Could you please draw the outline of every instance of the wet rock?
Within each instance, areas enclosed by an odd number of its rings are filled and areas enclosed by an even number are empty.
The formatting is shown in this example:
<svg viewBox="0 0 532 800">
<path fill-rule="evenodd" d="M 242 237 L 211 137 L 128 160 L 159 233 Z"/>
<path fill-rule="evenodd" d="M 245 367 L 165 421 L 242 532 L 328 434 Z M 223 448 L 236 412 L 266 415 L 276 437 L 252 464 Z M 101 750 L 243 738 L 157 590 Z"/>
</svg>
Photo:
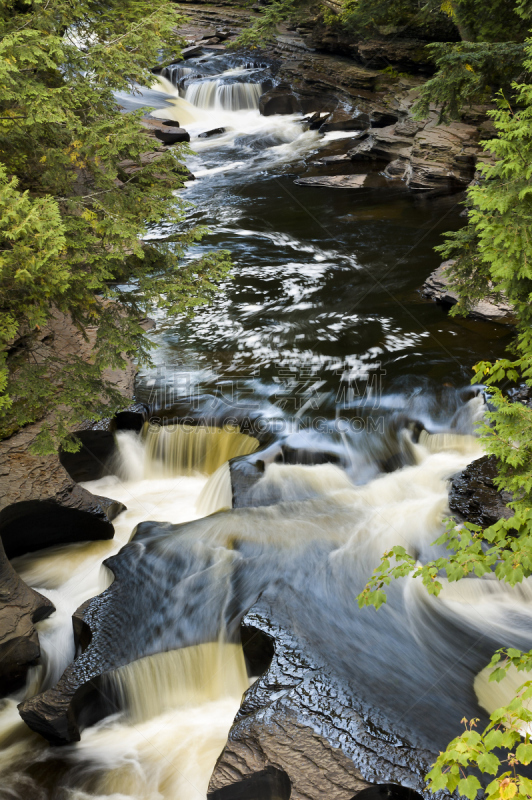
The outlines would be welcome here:
<svg viewBox="0 0 532 800">
<path fill-rule="evenodd" d="M 178 122 L 173 122 L 173 126 L 168 125 L 169 120 L 161 121 L 151 117 L 143 118 L 141 125 L 147 129 L 150 134 L 167 145 L 171 145 L 181 142 L 190 142 L 190 134 L 185 130 L 179 127 Z"/>
<path fill-rule="evenodd" d="M 181 55 L 183 59 L 187 59 L 201 54 L 202 50 L 202 47 L 197 45 L 193 45 L 183 48 L 181 51 Z"/>
<path fill-rule="evenodd" d="M 197 138 L 209 138 L 213 136 L 224 134 L 227 130 L 223 127 L 219 127 L 199 134 Z"/>
<path fill-rule="evenodd" d="M 291 781 L 283 770 L 270 766 L 264 770 L 256 772 L 240 781 L 213 791 L 207 795 L 207 800 L 251 800 L 288 800 L 291 796 Z"/>
<path fill-rule="evenodd" d="M 315 164 L 325 165 L 329 164 L 344 163 L 350 161 L 350 157 L 346 154 L 340 154 L 327 156 L 313 162 Z"/>
<path fill-rule="evenodd" d="M 190 142 L 190 134 L 184 129 L 177 127 L 167 128 L 156 131 L 155 136 L 164 143 L 169 145 L 182 142 Z"/>
<path fill-rule="evenodd" d="M 254 501 L 252 494 L 252 490 L 256 484 L 264 474 L 265 468 L 264 454 L 260 451 L 257 451 L 250 456 L 242 456 L 232 459 L 229 464 L 230 470 L 233 499 L 232 507 L 237 508 L 246 507 L 254 505 L 262 505 L 261 501 Z M 274 454 L 280 453 L 280 447 L 275 447 L 273 452 L 270 455 L 271 460 L 274 461 Z"/>
<path fill-rule="evenodd" d="M 239 427 L 241 432 L 255 437 L 262 443 L 271 442 L 272 436 L 267 427 L 261 425 L 261 415 L 258 409 L 248 408 L 238 405 L 233 405 L 222 398 L 206 394 L 179 398 L 172 405 L 161 408 L 153 408 L 149 415 L 149 422 L 160 425 L 179 424 L 202 425 L 221 427 L 228 425 Z"/>
<path fill-rule="evenodd" d="M 148 417 L 149 410 L 147 406 L 139 403 L 131 406 L 130 408 L 116 414 L 111 423 L 113 431 L 128 430 L 138 432 L 142 429 L 144 423 Z"/>
<path fill-rule="evenodd" d="M 431 754 L 414 751 L 398 741 L 393 741 L 375 725 L 368 725 L 357 710 L 349 691 L 316 656 L 310 652 L 303 642 L 277 621 L 275 609 L 266 601 L 260 600 L 243 620 L 242 627 L 248 640 L 257 635 L 269 638 L 274 649 L 274 655 L 269 669 L 247 691 L 229 734 L 227 743 L 218 760 L 209 785 L 209 797 L 226 796 L 213 794 L 225 789 L 229 799 L 232 786 L 236 789 L 247 779 L 272 767 L 283 770 L 289 778 L 292 788 L 292 797 L 303 797 L 309 800 L 348 800 L 375 782 L 384 783 L 393 771 L 395 783 L 423 790 L 422 774 L 415 774 Z"/>
<path fill-rule="evenodd" d="M 460 518 L 485 528 L 503 518 L 508 520 L 514 513 L 506 504 L 511 501 L 512 497 L 510 493 L 498 490 L 494 481 L 498 474 L 497 463 L 494 456 L 485 456 L 474 461 L 460 474 L 453 478 L 449 496 L 449 506 L 451 511 Z"/>
<path fill-rule="evenodd" d="M 459 299 L 459 294 L 449 287 L 450 280 L 446 273 L 454 264 L 454 260 L 449 260 L 441 264 L 427 279 L 422 288 L 423 296 L 445 306 L 450 307 L 456 304 Z M 515 322 L 515 315 L 513 307 L 503 300 L 485 298 L 470 309 L 469 316 L 475 319 L 506 324 L 511 324 Z"/>
<path fill-rule="evenodd" d="M 262 95 L 259 101 L 259 106 L 260 114 L 264 116 L 293 114 L 301 110 L 301 104 L 299 100 L 287 85 L 282 84 L 278 86 Z"/>
<path fill-rule="evenodd" d="M 310 117 L 306 117 L 302 118 L 308 123 L 309 130 L 316 130 L 320 128 L 326 119 L 327 119 L 331 116 L 329 112 L 324 112 L 316 111 Z"/>
<path fill-rule="evenodd" d="M 297 185 L 315 186 L 342 189 L 355 189 L 362 188 L 365 184 L 368 175 L 342 175 L 338 176 L 322 176 L 305 178 L 301 178 L 294 181 Z"/>
<path fill-rule="evenodd" d="M 59 460 L 71 478 L 77 483 L 95 480 L 108 475 L 112 474 L 111 463 L 116 451 L 116 444 L 114 435 L 110 431 L 94 430 L 84 430 L 75 432 L 76 438 L 81 441 L 81 448 L 76 452 L 68 452 L 62 449 L 59 454 Z"/>
<path fill-rule="evenodd" d="M 105 540 L 112 539 L 114 535 L 114 528 L 110 521 L 109 516 L 113 518 L 125 508 L 123 504 L 108 500 L 107 515 L 100 513 L 106 499 L 94 497 L 94 505 L 99 507 L 97 513 L 61 505 L 51 501 L 35 500 L 23 501 L 6 507 L 0 511 L 0 537 L 6 554 L 9 559 L 47 547 L 74 542 Z"/>
<path fill-rule="evenodd" d="M 525 384 L 521 384 L 520 386 L 514 389 L 509 390 L 508 394 L 512 401 L 513 402 L 518 402 L 532 409 L 532 388 Z"/>
<path fill-rule="evenodd" d="M 17 574 L 9 562 L 3 548 L 0 543 L 0 698 L 18 689 L 24 684 L 28 668 L 36 662 L 40 655 L 40 650 L 37 633 L 34 627 L 34 623 L 49 616 L 56 609 L 49 600 L 28 587 Z"/>
<path fill-rule="evenodd" d="M 276 463 L 309 466 L 328 463 L 342 464 L 341 454 L 309 447 L 297 447 L 290 443 L 290 436 L 284 441 L 276 441 L 259 449 L 252 454 L 238 457 L 229 461 L 233 499 L 233 508 L 268 506 L 277 504 L 283 499 L 273 486 L 266 488 L 256 485 L 264 475 L 265 469 L 269 464 Z M 297 499 L 305 499 L 309 496 L 308 491 L 300 495 Z"/>
<path fill-rule="evenodd" d="M 219 598 L 215 585 L 204 578 L 217 562 L 216 550 L 208 547 L 199 552 L 176 542 L 175 531 L 185 532 L 187 525 L 205 524 L 204 520 L 179 526 L 166 523 L 141 523 L 132 541 L 103 563 L 113 572 L 115 579 L 107 590 L 83 604 L 74 614 L 74 626 L 77 648 L 84 650 L 67 668 L 56 686 L 19 704 L 20 715 L 28 726 L 56 745 L 79 741 L 80 728 L 118 709 L 112 696 L 92 709 L 92 701 L 98 693 L 108 696 L 107 689 L 102 689 L 105 673 L 145 656 L 195 644 L 199 641 L 216 641 L 219 634 Z M 161 560 L 160 551 L 162 541 L 174 543 Z M 231 636 L 238 632 L 238 619 L 233 624 Z M 198 634 L 198 614 L 202 619 L 203 630 Z"/>
<path fill-rule="evenodd" d="M 442 189 L 451 191 L 466 186 L 473 178 L 478 150 L 478 133 L 474 127 L 459 123 L 453 123 L 447 126 L 436 124 L 436 120 L 420 122 L 407 118 L 393 125 L 381 128 L 372 128 L 370 134 L 348 152 L 353 160 L 365 160 L 378 159 L 390 162 L 386 170 L 387 175 L 403 179 L 410 188 L 427 190 Z M 386 122 L 384 114 L 382 118 Z"/>
<path fill-rule="evenodd" d="M 350 800 L 380 800 L 421 800 L 421 795 L 413 790 L 407 787 L 400 786 L 396 784 L 378 784 L 365 788 Z"/>
</svg>

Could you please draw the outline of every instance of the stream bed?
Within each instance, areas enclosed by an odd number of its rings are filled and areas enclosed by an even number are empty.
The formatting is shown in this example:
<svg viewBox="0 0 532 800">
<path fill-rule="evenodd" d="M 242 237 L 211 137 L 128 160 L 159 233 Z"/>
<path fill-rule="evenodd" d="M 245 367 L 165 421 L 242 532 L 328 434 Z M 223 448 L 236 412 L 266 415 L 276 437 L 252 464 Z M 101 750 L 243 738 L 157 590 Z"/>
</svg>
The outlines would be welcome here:
<svg viewBox="0 0 532 800">
<path fill-rule="evenodd" d="M 389 604 L 379 611 L 358 609 L 356 598 L 385 549 L 400 543 L 421 561 L 436 554 L 431 544 L 442 533 L 450 478 L 483 453 L 474 432 L 486 409 L 484 395 L 468 387 L 472 364 L 484 357 L 502 355 L 512 333 L 505 326 L 454 318 L 419 295 L 420 285 L 440 261 L 433 250 L 443 232 L 461 226 L 459 198 L 416 193 L 376 175 L 369 188 L 336 189 L 298 185 L 299 177 L 326 174 L 332 167 L 317 163 L 324 155 L 345 152 L 355 135 L 307 131 L 300 115 L 261 117 L 257 106 L 268 65 L 238 56 L 206 54 L 164 71 L 153 90 L 119 99 L 126 109 L 145 104 L 156 106 L 155 117 L 176 120 L 190 132 L 193 154 L 186 162 L 195 177 L 182 192 L 190 207 L 185 225 L 206 225 L 210 232 L 188 257 L 219 248 L 231 250 L 235 268 L 210 307 L 200 308 L 194 318 L 156 318 L 154 368 L 140 371 L 136 399 L 160 410 L 185 397 L 191 408 L 206 394 L 220 398 L 239 420 L 246 413 L 260 428 L 239 432 L 228 414 L 217 432 L 202 427 L 185 437 L 182 428 L 118 433 L 115 474 L 84 485 L 91 491 L 123 502 L 128 508 L 115 521 L 115 540 L 44 550 L 13 561 L 19 574 L 55 604 L 57 612 L 37 625 L 43 654 L 23 691 L 0 702 L 0 798 L 14 800 L 203 800 L 243 696 L 261 677 L 251 672 L 238 639 L 238 623 L 260 596 L 342 684 L 355 710 L 399 753 L 409 748 L 422 754 L 417 765 L 352 756 L 364 782 L 399 783 L 421 792 L 423 766 L 461 730 L 461 717 L 481 717 L 502 702 L 479 674 L 499 645 L 532 648 L 531 584 L 512 589 L 489 579 L 446 584 L 439 598 L 429 597 L 418 582 L 406 578 L 390 588 Z M 84 602 L 108 589 L 114 577 L 101 562 L 114 555 L 125 563 L 135 544 L 152 560 L 133 574 L 150 638 L 127 617 L 116 620 L 116 634 L 135 655 L 106 674 L 102 690 L 119 699 L 114 713 L 84 727 L 80 742 L 53 748 L 21 722 L 16 703 L 53 687 L 76 654 L 70 615 Z M 259 454 L 256 437 L 310 457 L 267 463 L 251 507 L 233 508 L 228 459 Z M 326 797 L 347 800 L 356 792 L 335 788 Z M 304 797 L 296 775 L 289 775 L 293 798 Z M 331 747 L 347 747 L 340 734 Z M 348 165 L 343 169 L 362 173 L 362 166 Z M 162 227 L 153 238 L 173 233 Z"/>
</svg>

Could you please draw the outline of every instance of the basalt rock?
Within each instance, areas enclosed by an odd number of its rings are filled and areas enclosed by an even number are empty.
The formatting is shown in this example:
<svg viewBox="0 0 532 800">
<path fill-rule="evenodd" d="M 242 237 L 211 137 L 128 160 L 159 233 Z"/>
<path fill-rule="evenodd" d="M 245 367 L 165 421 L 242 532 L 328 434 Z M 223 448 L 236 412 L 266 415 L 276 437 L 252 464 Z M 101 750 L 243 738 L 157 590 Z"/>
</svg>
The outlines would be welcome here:
<svg viewBox="0 0 532 800">
<path fill-rule="evenodd" d="M 79 483 L 98 479 L 112 473 L 110 463 L 116 451 L 115 437 L 110 431 L 94 430 L 82 430 L 75 433 L 76 438 L 81 441 L 81 448 L 76 452 L 60 451 L 59 458 L 62 465 L 73 480 Z"/>
<path fill-rule="evenodd" d="M 0 511 L 0 537 L 6 554 L 9 559 L 44 548 L 69 543 L 112 539 L 114 535 L 114 528 L 109 519 L 116 517 L 125 507 L 121 503 L 94 496 L 94 512 L 65 506 L 52 501 L 32 500 L 19 502 L 6 507 Z M 106 514 L 101 512 L 107 501 Z"/>
<path fill-rule="evenodd" d="M 173 535 L 179 531 L 185 533 L 188 525 L 205 524 L 205 520 L 178 526 L 167 523 L 141 523 L 132 541 L 103 563 L 114 573 L 114 581 L 106 591 L 83 604 L 74 614 L 74 630 L 78 649 L 83 651 L 67 668 L 56 686 L 21 703 L 19 707 L 20 715 L 28 725 L 55 746 L 80 740 L 80 729 L 117 710 L 116 699 L 108 694 L 102 683 L 106 673 L 145 656 L 198 643 L 197 621 L 201 618 L 203 626 L 199 641 L 216 641 L 219 633 L 219 598 L 216 593 L 216 586 L 206 578 L 217 562 L 216 548 L 188 549 Z M 161 542 L 171 540 L 173 544 L 161 559 Z M 233 636 L 238 630 L 238 620 L 233 625 Z"/>
<path fill-rule="evenodd" d="M 288 800 L 291 796 L 291 783 L 286 773 L 282 770 L 270 766 L 265 769 L 251 774 L 240 781 L 208 793 L 207 800 L 251 800 Z"/>
<path fill-rule="evenodd" d="M 28 587 L 17 574 L 9 562 L 3 548 L 0 543 L 0 698 L 18 689 L 24 684 L 28 668 L 36 662 L 40 655 L 38 636 L 33 623 L 49 616 L 56 609 L 49 600 Z"/>
<path fill-rule="evenodd" d="M 434 189 L 456 190 L 467 185 L 473 179 L 478 151 L 478 132 L 474 127 L 460 123 L 453 123 L 448 126 L 438 126 L 435 119 L 419 122 L 406 118 L 393 125 L 370 131 L 369 135 L 348 152 L 354 160 L 381 159 L 389 162 L 386 172 L 390 177 L 401 178 L 410 188 L 427 190 Z"/>
<path fill-rule="evenodd" d="M 400 39 L 394 37 L 387 38 L 364 40 L 355 43 L 351 48 L 351 54 L 353 58 L 361 63 L 374 69 L 387 69 L 391 66 L 397 70 L 431 76 L 434 71 L 434 66 L 431 60 L 429 52 L 426 48 L 426 42 L 416 39 Z"/>
<path fill-rule="evenodd" d="M 347 800 L 378 783 L 384 783 L 395 765 L 395 782 L 422 791 L 422 776 L 416 774 L 429 754 L 411 751 L 405 743 L 388 738 L 384 732 L 364 720 L 348 689 L 301 640 L 276 621 L 276 611 L 267 602 L 260 600 L 242 621 L 244 643 L 257 637 L 260 642 L 269 641 L 268 653 L 273 648 L 274 654 L 269 668 L 247 691 L 229 734 L 227 743 L 218 760 L 209 784 L 209 797 L 237 798 L 239 786 L 272 768 L 282 769 L 291 784 L 292 798 Z"/>
<path fill-rule="evenodd" d="M 449 497 L 449 509 L 460 518 L 486 528 L 501 519 L 508 519 L 512 517 L 514 512 L 506 504 L 511 501 L 512 495 L 505 491 L 499 491 L 494 482 L 498 474 L 496 459 L 492 456 L 485 456 L 472 462 L 465 470 L 455 477 L 452 481 Z"/>
</svg>

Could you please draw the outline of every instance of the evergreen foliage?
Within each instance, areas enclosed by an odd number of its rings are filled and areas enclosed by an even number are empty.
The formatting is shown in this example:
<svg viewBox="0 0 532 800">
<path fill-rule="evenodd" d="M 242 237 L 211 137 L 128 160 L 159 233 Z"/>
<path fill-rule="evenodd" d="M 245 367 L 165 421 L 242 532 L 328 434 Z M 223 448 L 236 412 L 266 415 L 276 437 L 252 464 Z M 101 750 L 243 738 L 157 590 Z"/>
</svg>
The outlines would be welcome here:
<svg viewBox="0 0 532 800">
<path fill-rule="evenodd" d="M 142 112 L 122 114 L 113 93 L 153 84 L 152 65 L 179 57 L 179 43 L 174 29 L 183 19 L 176 5 L 166 0 L 76 0 L 7 0 L 0 8 L 0 370 L 0 438 L 41 417 L 45 411 L 54 411 L 54 426 L 43 429 L 36 442 L 38 452 L 48 452 L 67 438 L 69 430 L 84 419 L 105 416 L 125 402 L 105 377 L 105 369 L 125 366 L 124 356 L 135 356 L 137 363 L 147 363 L 151 345 L 139 322 L 156 305 L 170 315 L 190 311 L 198 304 L 207 302 L 229 267 L 227 253 L 212 254 L 198 263 L 184 263 L 185 248 L 204 233 L 198 229 L 182 233 L 185 206 L 175 191 L 183 185 L 187 173 L 179 159 L 187 152 L 186 145 L 173 148 L 131 176 L 124 173 L 119 163 L 128 158 L 140 164 L 140 154 L 153 150 L 154 141 L 140 123 Z M 79 356 L 56 352 L 46 355 L 34 346 L 37 335 L 57 313 L 67 314 L 86 338 L 90 328 L 97 329 L 92 361 L 89 365 Z M 148 246 L 142 239 L 164 220 L 167 233 L 164 241 L 151 238 Z"/>
</svg>

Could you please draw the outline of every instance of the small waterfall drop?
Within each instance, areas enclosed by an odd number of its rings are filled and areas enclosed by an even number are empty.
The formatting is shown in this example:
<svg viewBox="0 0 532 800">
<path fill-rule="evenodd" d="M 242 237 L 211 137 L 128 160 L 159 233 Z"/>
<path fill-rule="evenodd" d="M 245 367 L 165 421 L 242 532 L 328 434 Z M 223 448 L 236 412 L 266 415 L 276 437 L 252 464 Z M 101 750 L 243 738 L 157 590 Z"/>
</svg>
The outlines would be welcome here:
<svg viewBox="0 0 532 800">
<path fill-rule="evenodd" d="M 205 485 L 196 503 L 196 510 L 200 516 L 206 516 L 220 510 L 224 510 L 232 508 L 232 503 L 233 497 L 230 468 L 227 462 L 223 464 L 214 472 Z"/>
<path fill-rule="evenodd" d="M 161 426 L 146 425 L 144 433 L 145 443 L 145 477 L 165 476 L 202 474 L 211 475 L 228 460 L 237 456 L 251 454 L 258 448 L 259 442 L 252 437 L 241 433 L 237 427 L 218 428 L 213 426 L 189 425 Z"/>
<path fill-rule="evenodd" d="M 219 427 L 196 425 L 173 425 L 163 426 L 146 423 L 141 435 L 129 432 L 118 432 L 117 437 L 118 452 L 112 469 L 121 479 L 131 481 L 166 478 L 178 476 L 211 475 L 231 458 L 252 453 L 258 448 L 259 442 L 254 437 L 241 433 L 238 427 Z"/>
<path fill-rule="evenodd" d="M 262 83 L 227 83 L 222 79 L 217 80 L 197 82 L 188 86 L 185 93 L 185 100 L 198 108 L 230 111 L 253 110 L 258 108 L 260 97 L 262 93 Z"/>
<path fill-rule="evenodd" d="M 141 722 L 159 715 L 172 708 L 196 706 L 228 697 L 239 700 L 249 685 L 243 653 L 241 645 L 216 642 L 209 642 L 172 651 L 159 653 L 137 660 L 106 675 L 103 688 L 119 698 L 119 705 L 127 710 L 128 716 L 133 722 Z"/>
</svg>

